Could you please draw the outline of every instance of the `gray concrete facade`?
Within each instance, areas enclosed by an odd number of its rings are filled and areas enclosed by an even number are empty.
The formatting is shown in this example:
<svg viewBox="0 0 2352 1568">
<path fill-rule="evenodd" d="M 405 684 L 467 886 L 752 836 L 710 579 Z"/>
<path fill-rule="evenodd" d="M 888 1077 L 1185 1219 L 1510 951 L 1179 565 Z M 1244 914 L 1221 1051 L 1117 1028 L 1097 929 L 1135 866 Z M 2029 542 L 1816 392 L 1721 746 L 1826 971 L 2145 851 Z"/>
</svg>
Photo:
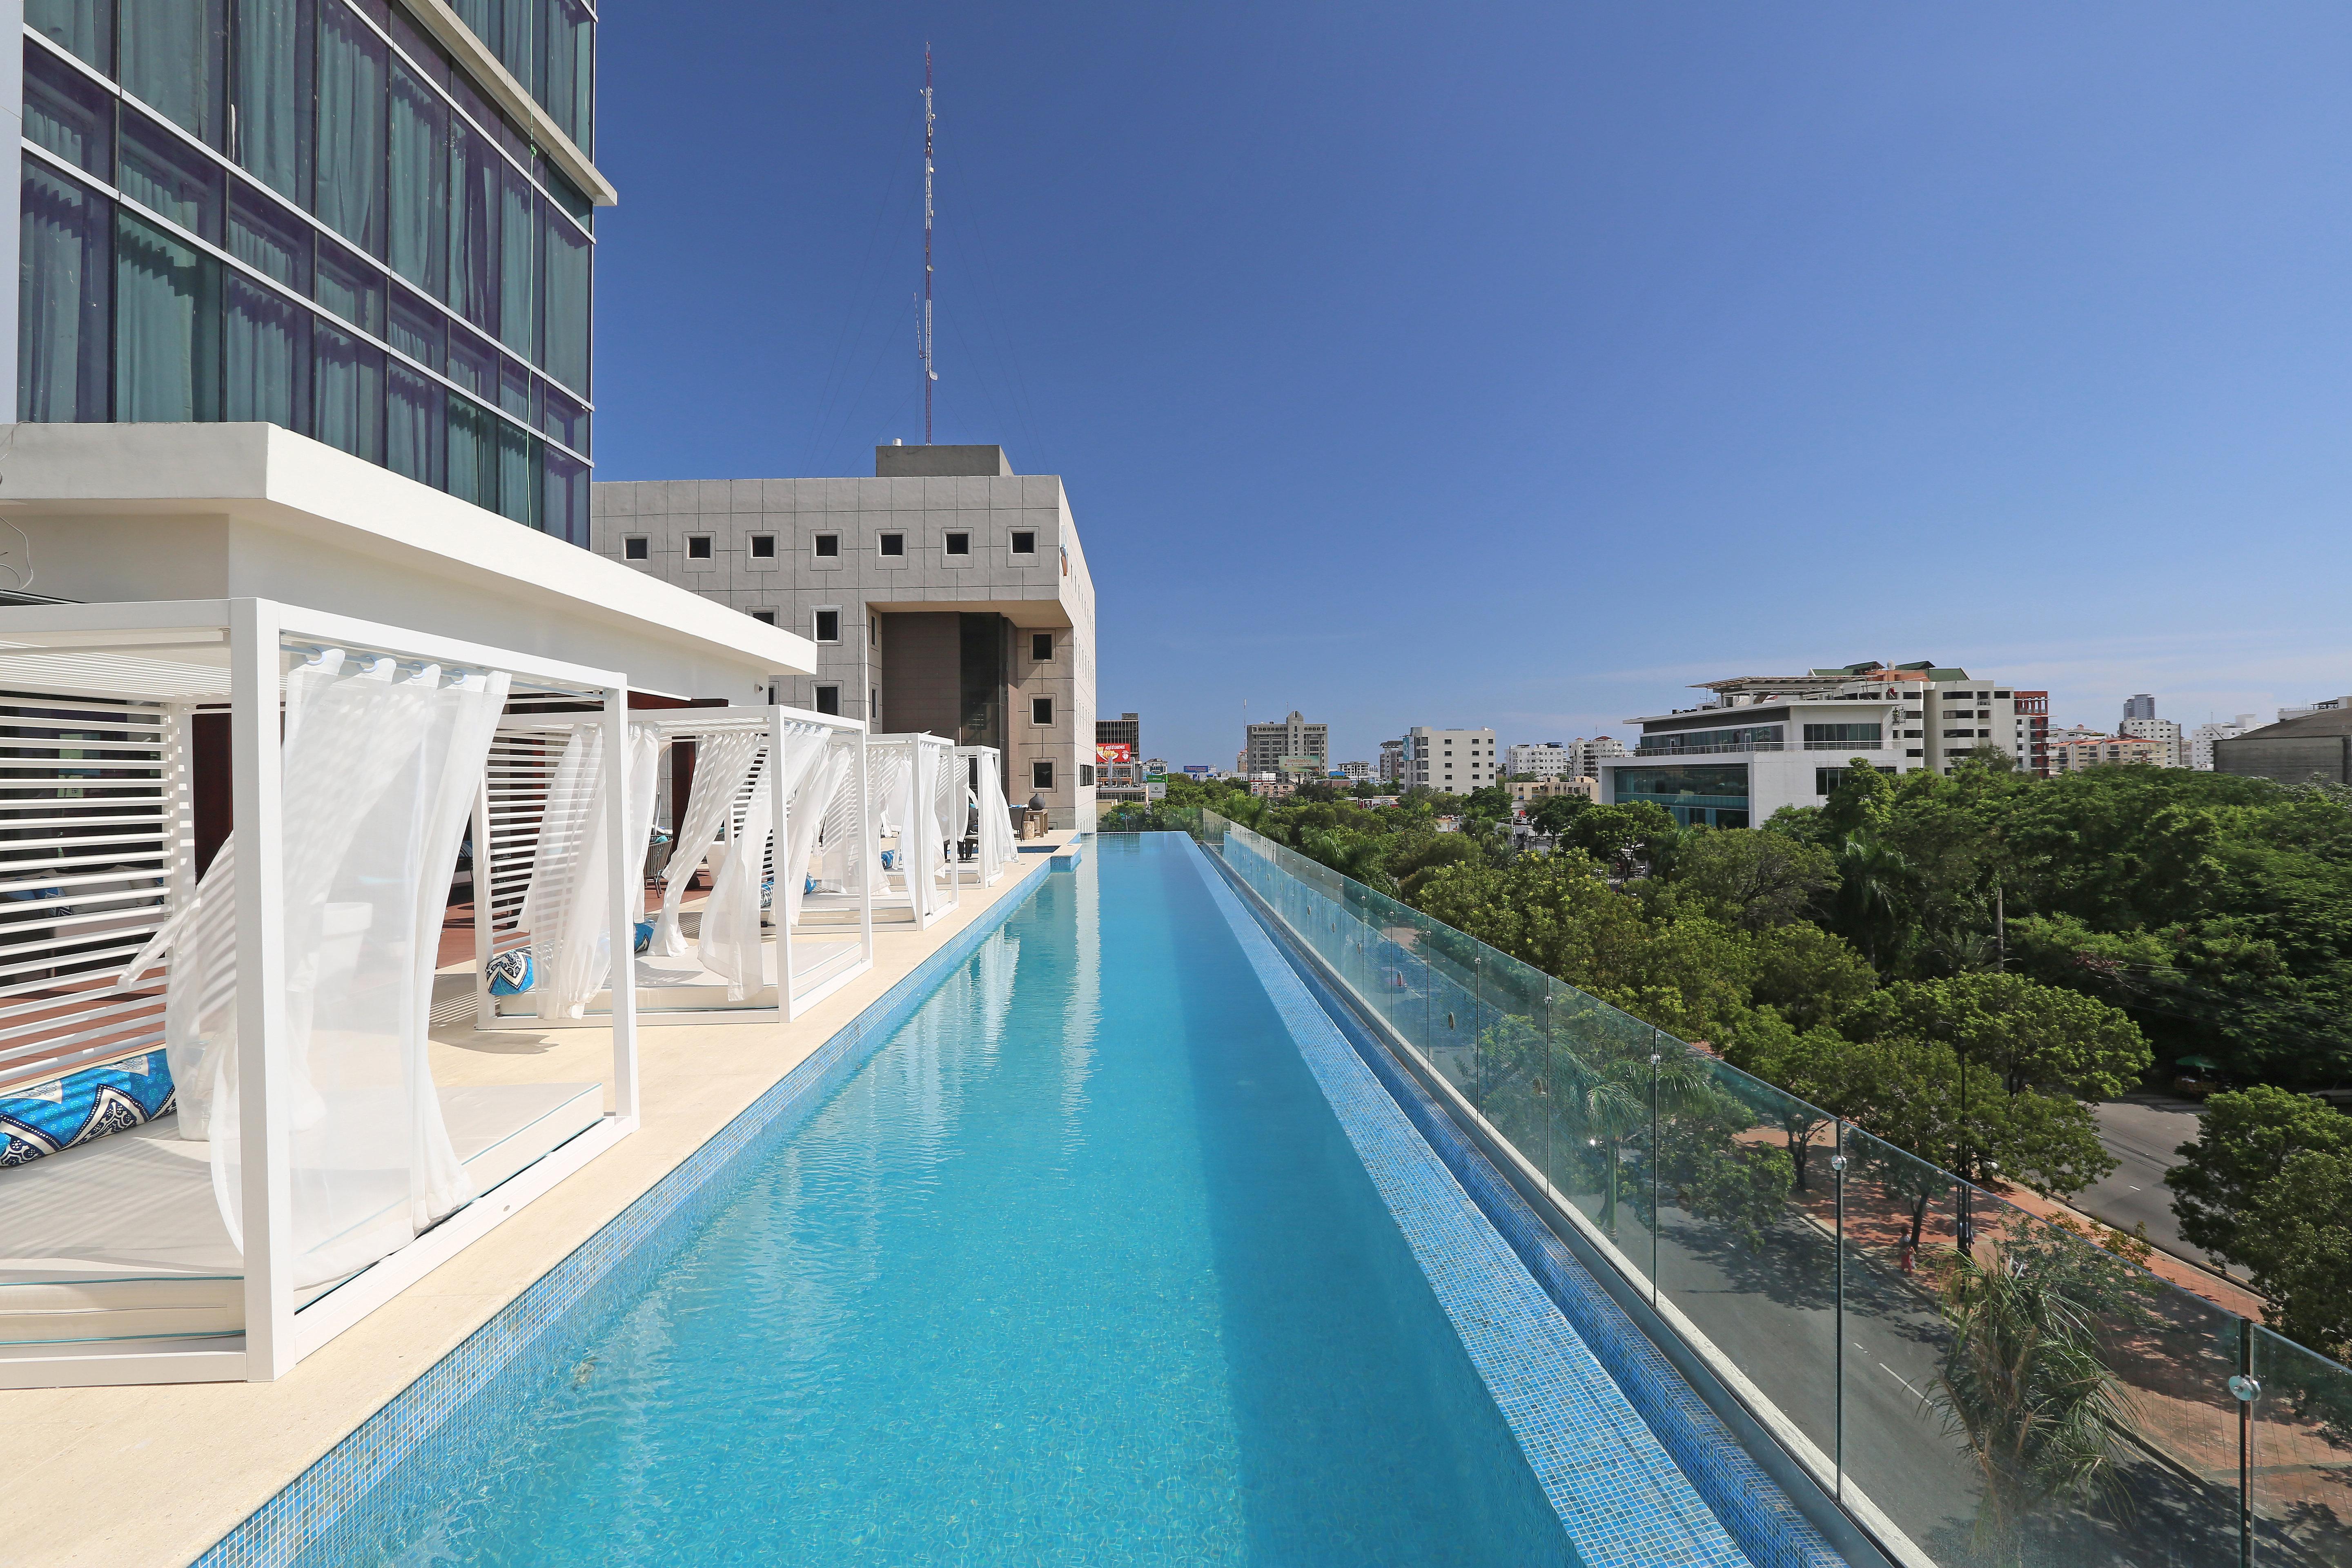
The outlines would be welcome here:
<svg viewBox="0 0 2352 1568">
<path fill-rule="evenodd" d="M 2352 710 L 2323 710 L 2212 742 L 2213 769 L 2221 773 L 2269 778 L 2283 784 L 2301 785 L 2316 781 L 2352 784 Z"/>
<path fill-rule="evenodd" d="M 1092 826 L 1096 683 L 1094 587 L 1060 478 L 1009 474 L 998 447 L 880 447 L 877 468 L 921 461 L 983 471 L 906 477 L 609 482 L 592 487 L 592 550 L 817 641 L 818 669 L 776 689 L 777 701 L 870 720 L 877 731 L 929 731 L 970 744 L 998 744 L 1005 754 L 1008 800 L 1043 795 L 1055 826 Z M 1051 784 L 1038 785 L 1038 763 L 1050 767 Z"/>
</svg>

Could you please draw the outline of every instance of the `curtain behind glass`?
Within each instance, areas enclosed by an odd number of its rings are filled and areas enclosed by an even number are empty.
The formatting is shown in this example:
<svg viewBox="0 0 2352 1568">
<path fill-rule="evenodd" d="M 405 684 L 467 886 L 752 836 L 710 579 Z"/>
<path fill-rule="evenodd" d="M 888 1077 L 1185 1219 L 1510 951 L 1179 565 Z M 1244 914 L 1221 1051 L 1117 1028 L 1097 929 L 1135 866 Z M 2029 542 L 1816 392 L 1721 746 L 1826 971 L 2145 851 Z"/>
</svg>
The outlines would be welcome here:
<svg viewBox="0 0 2352 1568">
<path fill-rule="evenodd" d="M 441 99 L 397 62 L 393 65 L 390 121 L 388 260 L 396 272 L 436 298 L 445 294 L 448 246 L 449 201 L 446 106 Z"/>
<path fill-rule="evenodd" d="M 325 443 L 373 462 L 383 462 L 384 359 L 382 352 L 320 321 L 314 323 L 315 437 Z"/>
<path fill-rule="evenodd" d="M 497 236 L 501 163 L 488 142 L 476 132 L 453 126 L 451 143 L 449 263 L 447 302 L 466 319 L 487 331 L 495 332 L 498 325 Z"/>
<path fill-rule="evenodd" d="M 395 363 L 388 372 L 386 465 L 404 476 L 443 489 L 446 479 L 444 441 L 446 417 L 441 386 Z"/>
<path fill-rule="evenodd" d="M 547 10 L 545 48 L 546 68 L 544 88 L 539 95 L 542 105 L 583 153 L 593 158 L 592 92 L 594 25 L 577 0 L 551 0 Z"/>
<path fill-rule="evenodd" d="M 448 398 L 448 423 L 446 455 L 447 475 L 446 490 L 453 496 L 494 511 L 498 507 L 498 460 L 493 415 L 463 395 L 450 395 Z"/>
<path fill-rule="evenodd" d="M 551 377 L 584 397 L 589 394 L 591 325 L 590 304 L 590 245 L 588 239 L 544 201 L 540 207 L 545 229 L 545 348 L 542 366 Z"/>
<path fill-rule="evenodd" d="M 116 237 L 115 351 L 116 419 L 124 422 L 184 422 L 218 418 L 220 308 L 217 264 L 126 212 L 118 211 Z"/>
<path fill-rule="evenodd" d="M 589 470 L 585 465 L 552 448 L 544 448 L 545 492 L 541 526 L 543 531 L 585 548 L 589 542 Z"/>
<path fill-rule="evenodd" d="M 385 78 L 387 66 L 385 43 L 340 3 L 324 7 L 319 37 L 317 172 L 314 211 L 320 219 L 373 256 L 384 255 Z"/>
<path fill-rule="evenodd" d="M 526 90 L 543 102 L 542 84 L 537 78 L 536 25 L 541 0 L 505 0 L 496 36 L 491 41 L 500 60 Z"/>
<path fill-rule="evenodd" d="M 226 420 L 268 422 L 299 433 L 307 430 L 310 412 L 310 311 L 299 305 L 233 276 L 226 280 L 224 357 L 226 373 L 224 416 Z"/>
<path fill-rule="evenodd" d="M 536 528 L 540 519 L 541 443 L 504 420 L 494 420 L 499 451 L 499 512 L 510 519 Z"/>
<path fill-rule="evenodd" d="M 19 417 L 29 422 L 103 422 L 109 418 L 109 317 L 112 216 L 109 203 L 27 158 L 23 184 L 18 356 Z"/>
<path fill-rule="evenodd" d="M 226 0 L 121 0 L 120 80 L 126 89 L 213 147 L 222 146 L 226 48 Z"/>
<path fill-rule="evenodd" d="M 102 72 L 112 75 L 112 0 L 26 0 L 24 16 L 26 25 Z"/>
<path fill-rule="evenodd" d="M 313 26 L 310 0 L 238 0 L 236 31 L 237 161 L 264 184 L 299 204 L 309 188 Z"/>
<path fill-rule="evenodd" d="M 533 190 L 525 177 L 510 166 L 501 166 L 499 338 L 518 355 L 535 363 L 540 356 L 537 337 L 538 224 Z"/>
</svg>

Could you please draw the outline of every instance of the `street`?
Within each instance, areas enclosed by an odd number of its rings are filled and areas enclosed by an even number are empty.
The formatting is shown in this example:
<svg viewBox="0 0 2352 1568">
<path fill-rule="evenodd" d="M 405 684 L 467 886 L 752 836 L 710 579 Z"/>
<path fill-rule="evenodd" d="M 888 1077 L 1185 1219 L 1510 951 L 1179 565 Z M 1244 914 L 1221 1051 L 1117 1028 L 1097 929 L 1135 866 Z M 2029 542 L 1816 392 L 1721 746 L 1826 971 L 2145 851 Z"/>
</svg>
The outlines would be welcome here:
<svg viewBox="0 0 2352 1568">
<path fill-rule="evenodd" d="M 2164 1185 L 2164 1173 L 2178 1162 L 2177 1148 L 2199 1137 L 2202 1109 L 2197 1102 L 2167 1095 L 2137 1094 L 2093 1106 L 2102 1144 L 2120 1162 L 2116 1172 L 2073 1197 L 2072 1205 L 2126 1233 L 2145 1223 L 2147 1237 L 2159 1248 L 2193 1262 L 2205 1263 L 2204 1255 L 2182 1239 L 2171 1206 L 2172 1191 Z"/>
</svg>

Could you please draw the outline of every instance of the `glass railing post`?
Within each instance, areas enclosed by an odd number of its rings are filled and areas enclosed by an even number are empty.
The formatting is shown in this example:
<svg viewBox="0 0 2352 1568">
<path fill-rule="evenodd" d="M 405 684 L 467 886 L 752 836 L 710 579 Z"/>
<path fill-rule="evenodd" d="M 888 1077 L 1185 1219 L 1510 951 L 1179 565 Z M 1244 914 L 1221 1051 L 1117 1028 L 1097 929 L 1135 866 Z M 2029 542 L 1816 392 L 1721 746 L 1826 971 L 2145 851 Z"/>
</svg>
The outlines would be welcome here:
<svg viewBox="0 0 2352 1568">
<path fill-rule="evenodd" d="M 1846 1268 L 1845 1223 L 1847 1156 L 1844 1152 L 1845 1124 L 1841 1118 L 1835 1124 L 1835 1151 L 1832 1160 L 1835 1194 L 1834 1244 L 1835 1247 L 1833 1394 L 1834 1432 L 1832 1462 L 1834 1497 L 1843 1504 L 1845 1384 L 1844 1377 Z"/>
<path fill-rule="evenodd" d="M 1660 1082 L 1664 1053 L 1653 1052 L 1650 1057 L 1649 1113 L 1650 1122 L 1650 1235 L 1651 1247 L 1650 1274 L 1651 1303 L 1654 1311 L 1658 1301 L 1660 1255 L 1659 1238 L 1663 1225 L 1661 1200 L 1661 1169 L 1664 1162 L 1660 1138 Z"/>
<path fill-rule="evenodd" d="M 2238 1371 L 2228 1384 L 2238 1402 L 2238 1482 L 2237 1512 L 2238 1558 L 2240 1568 L 2251 1568 L 2252 1562 L 2252 1458 L 2253 1404 L 2260 1392 L 2252 1363 L 2253 1338 L 2251 1321 L 2242 1315 L 2237 1320 Z"/>
</svg>

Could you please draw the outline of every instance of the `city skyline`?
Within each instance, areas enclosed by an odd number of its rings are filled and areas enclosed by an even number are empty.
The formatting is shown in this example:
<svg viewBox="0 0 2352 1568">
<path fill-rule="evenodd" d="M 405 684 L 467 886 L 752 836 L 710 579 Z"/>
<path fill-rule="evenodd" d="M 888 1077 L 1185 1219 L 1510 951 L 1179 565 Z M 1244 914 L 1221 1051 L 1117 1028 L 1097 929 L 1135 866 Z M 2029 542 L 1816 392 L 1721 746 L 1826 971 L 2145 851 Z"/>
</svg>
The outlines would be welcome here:
<svg viewBox="0 0 2352 1568">
<path fill-rule="evenodd" d="M 2137 690 L 2186 724 L 2306 701 L 2352 687 L 2352 637 L 2340 629 L 2352 311 L 2333 261 L 2352 240 L 2352 13 L 2311 4 L 2251 11 L 1997 5 L 1945 13 L 1832 4 L 1800 12 L 1512 5 L 1448 15 L 1208 5 L 1174 15 L 853 7 L 751 30 L 708 4 L 607 17 L 602 103 L 623 205 L 599 216 L 599 478 L 862 474 L 872 442 L 922 435 L 910 310 L 920 283 L 920 68 L 929 39 L 939 84 L 938 440 L 1003 442 L 1016 470 L 1064 478 L 1101 589 L 1104 707 L 1143 710 L 1171 763 L 1231 756 L 1242 713 L 1321 717 L 1344 758 L 1411 723 L 1490 724 L 1513 740 L 1608 732 L 1715 673 L 1924 653 L 2050 691 L 2054 721 L 2108 723 Z"/>
</svg>

